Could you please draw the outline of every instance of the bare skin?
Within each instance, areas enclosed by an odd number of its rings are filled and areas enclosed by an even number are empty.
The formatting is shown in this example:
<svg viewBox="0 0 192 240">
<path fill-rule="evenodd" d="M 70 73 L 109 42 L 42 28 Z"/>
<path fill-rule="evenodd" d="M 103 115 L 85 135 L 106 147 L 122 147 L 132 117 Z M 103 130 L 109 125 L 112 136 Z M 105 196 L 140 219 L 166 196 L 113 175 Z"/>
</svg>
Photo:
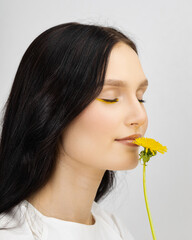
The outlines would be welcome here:
<svg viewBox="0 0 192 240">
<path fill-rule="evenodd" d="M 60 153 L 54 174 L 48 182 L 46 186 L 27 199 L 36 209 L 46 216 L 53 217 L 58 219 L 90 225 L 94 224 L 95 220 L 91 213 L 92 204 L 95 198 L 98 187 L 106 170 L 127 170 L 135 168 L 138 164 L 139 154 L 139 147 L 132 147 L 118 143 L 115 139 L 124 137 L 138 133 L 144 136 L 148 125 L 148 120 L 146 111 L 143 103 L 139 102 L 138 99 L 142 99 L 147 86 L 139 87 L 146 77 L 143 71 L 137 54 L 127 45 L 123 43 L 118 43 L 113 48 L 110 56 L 105 79 L 117 79 L 125 81 L 127 87 L 118 87 L 104 86 L 98 98 L 109 99 L 119 98 L 119 101 L 109 104 L 94 99 L 89 105 L 78 117 L 74 119 L 63 134 L 63 142 L 60 148 Z"/>
</svg>

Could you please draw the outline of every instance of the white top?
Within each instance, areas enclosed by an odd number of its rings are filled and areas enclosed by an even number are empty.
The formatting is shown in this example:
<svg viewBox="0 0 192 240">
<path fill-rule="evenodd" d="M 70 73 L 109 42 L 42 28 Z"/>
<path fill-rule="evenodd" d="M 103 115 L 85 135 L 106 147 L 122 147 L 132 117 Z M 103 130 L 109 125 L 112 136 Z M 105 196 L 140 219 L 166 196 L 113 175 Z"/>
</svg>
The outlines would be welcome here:
<svg viewBox="0 0 192 240">
<path fill-rule="evenodd" d="M 59 240 L 135 240 L 131 234 L 128 230 L 126 226 L 122 224 L 120 218 L 112 214 L 101 208 L 94 200 L 91 211 L 96 223 L 92 225 L 88 225 L 74 222 L 66 221 L 52 217 L 48 217 L 39 212 L 35 207 L 26 200 L 24 200 L 17 205 L 7 214 L 4 213 L 0 214 L 0 240 L 9 240 L 7 239 L 16 240 Z M 14 226 L 18 227 L 12 228 Z"/>
</svg>

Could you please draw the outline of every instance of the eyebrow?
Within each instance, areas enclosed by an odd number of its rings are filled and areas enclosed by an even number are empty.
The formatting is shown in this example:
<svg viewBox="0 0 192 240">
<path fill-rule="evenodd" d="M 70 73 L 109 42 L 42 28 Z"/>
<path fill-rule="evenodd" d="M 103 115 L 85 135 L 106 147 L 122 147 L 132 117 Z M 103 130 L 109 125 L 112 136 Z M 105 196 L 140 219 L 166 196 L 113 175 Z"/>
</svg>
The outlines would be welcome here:
<svg viewBox="0 0 192 240">
<path fill-rule="evenodd" d="M 112 86 L 121 87 L 125 87 L 127 86 L 126 81 L 113 79 L 107 79 L 104 84 L 104 86 Z M 140 87 L 148 86 L 149 84 L 148 79 L 144 79 L 139 86 Z"/>
</svg>

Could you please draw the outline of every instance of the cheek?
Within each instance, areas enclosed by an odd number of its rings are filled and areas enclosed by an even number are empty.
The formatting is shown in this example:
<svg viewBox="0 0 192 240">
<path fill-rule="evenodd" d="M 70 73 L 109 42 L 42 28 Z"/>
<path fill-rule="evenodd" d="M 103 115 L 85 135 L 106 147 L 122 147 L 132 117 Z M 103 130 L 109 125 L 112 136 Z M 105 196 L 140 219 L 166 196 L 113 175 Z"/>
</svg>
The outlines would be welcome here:
<svg viewBox="0 0 192 240">
<path fill-rule="evenodd" d="M 71 123 L 65 131 L 64 134 L 63 139 L 63 143 L 67 144 L 68 148 L 73 142 L 73 146 L 78 148 L 84 145 L 85 147 L 88 146 L 92 148 L 93 146 L 97 147 L 108 142 L 114 141 L 115 137 L 114 131 L 115 131 L 117 123 L 117 119 L 115 117 L 114 111 L 110 110 L 109 110 L 105 107 L 98 106 L 98 104 L 90 104 L 87 108 L 82 111 Z"/>
<path fill-rule="evenodd" d="M 63 135 L 63 148 L 65 153 L 71 158 L 82 162 L 92 164 L 95 166 L 95 163 L 99 169 L 100 167 L 100 161 L 106 153 L 110 152 L 114 142 L 115 137 L 116 121 L 115 117 L 113 112 L 113 118 L 109 110 L 108 111 L 104 108 L 93 106 L 90 105 L 74 119 L 65 131 Z"/>
<path fill-rule="evenodd" d="M 115 131 L 118 122 L 116 117 L 115 119 L 115 116 L 114 111 L 110 110 L 112 109 L 107 109 L 107 107 L 103 107 L 99 106 L 96 105 L 91 108 L 86 109 L 83 113 L 80 120 L 81 124 L 85 129 L 86 131 L 90 132 L 94 132 L 95 136 L 99 136 L 103 138 L 107 137 L 106 138 L 110 141 L 112 138 L 112 137 L 115 138 L 114 133 L 114 129 Z"/>
<path fill-rule="evenodd" d="M 89 155 L 88 152 L 92 152 L 90 153 L 106 150 L 111 144 L 114 140 L 116 136 L 115 137 L 115 132 L 117 121 L 114 117 L 115 116 L 114 112 L 103 107 L 103 108 L 97 104 L 90 104 L 87 108 L 82 111 L 71 123 L 65 131 L 63 137 L 63 145 L 65 150 L 70 152 L 70 153 L 82 155 L 86 154 Z"/>
</svg>

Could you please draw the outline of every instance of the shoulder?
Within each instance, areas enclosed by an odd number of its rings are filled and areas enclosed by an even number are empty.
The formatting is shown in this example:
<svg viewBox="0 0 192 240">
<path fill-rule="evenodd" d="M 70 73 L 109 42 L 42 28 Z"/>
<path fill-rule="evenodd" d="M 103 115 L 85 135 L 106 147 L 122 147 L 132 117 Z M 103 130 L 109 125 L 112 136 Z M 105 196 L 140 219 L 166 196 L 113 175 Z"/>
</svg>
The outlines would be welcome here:
<svg viewBox="0 0 192 240">
<path fill-rule="evenodd" d="M 97 203 L 94 200 L 93 205 L 93 211 L 98 215 L 108 224 L 117 232 L 118 232 L 122 239 L 125 240 L 134 240 L 134 238 L 133 236 L 127 227 L 123 222 L 117 215 L 106 210 Z"/>
<path fill-rule="evenodd" d="M 22 231 L 22 229 L 17 228 L 13 229 L 15 228 L 10 229 L 12 228 L 9 228 L 5 229 L 0 229 L 0 239 L 3 240 L 10 240 L 8 239 L 15 240 L 34 240 L 33 236 L 31 235 L 29 235 Z"/>
<path fill-rule="evenodd" d="M 17 205 L 13 208 L 7 213 L 1 213 L 0 216 L 0 240 L 5 240 L 9 239 L 14 240 L 34 240 L 34 239 L 33 235 L 28 226 L 27 221 L 26 201 L 23 201 Z"/>
</svg>

